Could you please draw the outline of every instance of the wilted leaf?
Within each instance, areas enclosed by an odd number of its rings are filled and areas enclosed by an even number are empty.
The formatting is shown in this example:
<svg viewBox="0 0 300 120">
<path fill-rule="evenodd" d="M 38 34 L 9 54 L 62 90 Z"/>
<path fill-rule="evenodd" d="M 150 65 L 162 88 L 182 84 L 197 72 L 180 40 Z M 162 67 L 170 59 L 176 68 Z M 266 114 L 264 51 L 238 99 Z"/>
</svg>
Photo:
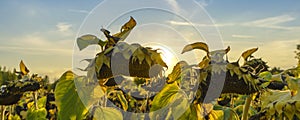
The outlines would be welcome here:
<svg viewBox="0 0 300 120">
<path fill-rule="evenodd" d="M 206 43 L 200 42 L 195 42 L 197 43 L 190 44 L 185 46 L 182 51 L 182 54 L 189 51 L 196 49 L 199 49 L 203 50 L 208 54 L 209 53 L 209 49 Z"/>
<path fill-rule="evenodd" d="M 107 48 L 114 45 L 120 41 L 124 41 L 127 37 L 131 31 L 136 25 L 136 21 L 135 21 L 132 16 L 129 21 L 125 24 L 122 27 L 119 33 L 113 34 L 115 35 L 110 35 L 110 32 L 107 30 L 102 28 L 101 30 L 105 35 L 108 40 L 108 42 L 106 48 Z"/>
<path fill-rule="evenodd" d="M 139 48 L 137 48 L 134 52 L 132 56 L 135 58 L 137 58 L 139 62 L 139 64 L 142 64 L 143 60 L 144 60 L 146 55 L 145 54 L 141 49 L 143 49 L 141 47 Z M 134 59 L 133 58 L 133 60 L 134 60 Z"/>
<path fill-rule="evenodd" d="M 201 69 L 203 69 L 209 66 L 210 59 L 206 56 L 205 57 L 198 65 L 200 68 Z"/>
<path fill-rule="evenodd" d="M 26 75 L 30 72 L 21 59 L 20 65 L 19 63 L 21 73 L 22 75 Z"/>
<path fill-rule="evenodd" d="M 228 46 L 225 50 L 226 54 L 231 50 L 230 46 Z"/>
<path fill-rule="evenodd" d="M 243 57 L 246 62 L 248 60 L 246 59 L 252 55 L 252 54 L 258 50 L 258 48 L 253 48 L 248 50 L 244 52 L 243 52 L 241 56 Z"/>
<path fill-rule="evenodd" d="M 112 35 L 115 37 L 121 38 L 118 40 L 120 41 L 124 41 L 126 39 L 130 32 L 136 25 L 137 24 L 134 18 L 132 17 L 130 17 L 130 19 L 127 23 L 122 26 L 120 31 L 122 32 Z"/>
<path fill-rule="evenodd" d="M 158 64 L 162 66 L 163 67 L 169 68 L 168 67 L 166 63 L 165 63 L 161 57 L 160 53 L 158 53 L 154 51 L 152 51 L 151 54 L 151 59 L 157 63 Z"/>
<path fill-rule="evenodd" d="M 77 91 L 75 86 L 74 79 L 77 79 L 77 77 L 73 72 L 69 71 L 67 71 L 60 77 L 59 81 L 56 86 L 55 93 L 54 91 L 56 103 L 58 111 L 58 119 L 64 120 L 67 119 L 83 119 L 83 115 L 85 114 L 86 110 L 86 109 L 78 95 Z"/>
<path fill-rule="evenodd" d="M 89 35 L 84 35 L 78 38 L 77 39 L 77 44 L 79 48 L 79 50 L 81 50 L 85 48 L 90 45 L 95 44 L 102 43 L 98 45 L 102 46 L 103 45 L 104 47 L 105 42 L 102 41 L 95 36 L 93 35 L 87 34 Z"/>
</svg>

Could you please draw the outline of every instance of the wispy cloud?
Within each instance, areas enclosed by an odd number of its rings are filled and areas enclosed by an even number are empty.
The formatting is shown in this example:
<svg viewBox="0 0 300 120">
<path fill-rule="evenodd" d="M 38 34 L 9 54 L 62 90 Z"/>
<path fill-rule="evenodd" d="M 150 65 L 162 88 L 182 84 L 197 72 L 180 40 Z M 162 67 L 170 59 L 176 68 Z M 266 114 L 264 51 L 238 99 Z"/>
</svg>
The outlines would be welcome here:
<svg viewBox="0 0 300 120">
<path fill-rule="evenodd" d="M 61 22 L 62 23 L 58 23 L 56 26 L 58 31 L 61 32 L 66 32 L 70 30 L 71 30 L 72 26 L 72 25 L 67 23 Z"/>
<path fill-rule="evenodd" d="M 231 36 L 234 38 L 245 39 L 249 39 L 256 38 L 254 36 L 246 35 L 237 35 L 235 34 Z"/>
<path fill-rule="evenodd" d="M 198 3 L 204 7 L 208 6 L 212 1 L 213 0 L 196 0 Z"/>
<path fill-rule="evenodd" d="M 80 13 L 85 14 L 89 14 L 91 12 L 87 10 L 73 9 L 68 9 L 69 12 Z"/>
<path fill-rule="evenodd" d="M 244 26 L 255 27 L 266 28 L 277 29 L 288 30 L 292 30 L 296 28 L 300 28 L 298 27 L 282 26 L 281 24 L 290 22 L 296 20 L 296 18 L 289 15 L 282 15 L 280 16 L 270 17 L 261 19 L 248 22 L 247 22 L 240 24 Z"/>
<path fill-rule="evenodd" d="M 180 8 L 176 0 L 164 0 L 169 3 L 170 6 L 171 4 L 172 9 L 177 12 L 181 9 Z"/>
<path fill-rule="evenodd" d="M 282 25 L 282 24 L 291 22 L 295 20 L 296 20 L 296 18 L 289 15 L 282 15 L 278 16 L 259 19 L 257 20 L 244 22 L 234 23 L 228 23 L 210 24 L 190 23 L 186 22 L 174 21 L 166 21 L 169 23 L 173 25 L 186 26 L 191 26 L 208 27 L 223 27 L 232 26 L 249 27 L 265 28 L 272 29 L 287 30 L 291 30 L 300 29 L 300 26 L 286 26 Z"/>
<path fill-rule="evenodd" d="M 188 26 L 192 26 L 207 27 L 221 27 L 230 26 L 234 26 L 235 24 L 234 23 L 230 23 L 218 24 L 198 24 L 185 22 L 173 21 L 167 21 L 167 23 L 169 23 L 173 25 Z"/>
<path fill-rule="evenodd" d="M 34 33 L 28 35 L 16 37 L 17 38 L 11 38 L 9 42 L 6 43 L 8 44 L 4 46 L 0 46 L 0 51 L 18 52 L 26 54 L 36 54 L 34 55 L 43 54 L 53 54 L 68 55 L 68 56 L 72 54 L 72 48 L 74 44 L 74 40 L 70 39 L 56 40 L 49 40 L 54 38 L 49 38 L 45 36 L 42 36 L 45 34 L 39 33 Z M 57 35 L 58 36 L 57 34 L 53 34 L 53 35 Z"/>
<path fill-rule="evenodd" d="M 56 32 L 60 34 L 61 35 L 66 36 L 70 36 L 74 35 L 74 32 L 72 28 L 73 28 L 72 24 L 71 24 L 64 22 L 60 22 L 56 24 L 56 31 L 52 31 L 52 32 Z"/>
<path fill-rule="evenodd" d="M 72 54 L 72 49 L 59 49 L 43 48 L 37 48 L 23 47 L 7 46 L 0 46 L 0 50 L 3 51 L 8 51 L 12 52 L 12 51 L 26 54 L 37 55 L 53 54 L 58 55 L 62 55 L 66 56 L 64 55 L 71 56 Z"/>
</svg>

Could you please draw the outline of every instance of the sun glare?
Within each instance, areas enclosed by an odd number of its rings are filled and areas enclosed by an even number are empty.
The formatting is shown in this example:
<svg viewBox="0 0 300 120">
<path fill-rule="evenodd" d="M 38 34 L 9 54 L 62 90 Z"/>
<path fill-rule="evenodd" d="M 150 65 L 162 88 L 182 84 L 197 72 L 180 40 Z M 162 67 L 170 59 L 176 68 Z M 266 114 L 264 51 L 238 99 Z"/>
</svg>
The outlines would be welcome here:
<svg viewBox="0 0 300 120">
<path fill-rule="evenodd" d="M 167 64 L 168 68 L 166 71 L 166 75 L 170 74 L 171 73 L 174 66 L 175 66 L 179 59 L 178 58 L 174 52 L 175 51 L 173 51 L 168 47 L 165 45 L 157 43 L 147 43 L 149 44 L 145 44 L 145 46 L 150 47 L 154 49 L 157 49 L 160 54 L 161 52 L 161 56 L 165 63 Z"/>
</svg>

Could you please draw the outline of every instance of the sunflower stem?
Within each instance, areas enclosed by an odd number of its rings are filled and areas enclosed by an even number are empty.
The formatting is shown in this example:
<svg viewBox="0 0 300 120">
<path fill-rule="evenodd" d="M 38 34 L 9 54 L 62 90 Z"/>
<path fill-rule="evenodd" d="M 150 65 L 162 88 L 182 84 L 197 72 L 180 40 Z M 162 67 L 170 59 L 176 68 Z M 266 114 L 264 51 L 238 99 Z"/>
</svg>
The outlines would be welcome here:
<svg viewBox="0 0 300 120">
<path fill-rule="evenodd" d="M 34 101 L 35 109 L 38 110 L 38 103 L 37 102 L 38 92 L 36 91 L 33 92 Z"/>
<path fill-rule="evenodd" d="M 252 99 L 253 95 L 251 95 L 253 94 L 249 95 L 246 99 L 243 110 L 242 119 L 243 120 L 248 120 L 248 113 Z"/>
<path fill-rule="evenodd" d="M 6 107 L 7 106 L 3 105 L 1 107 L 1 114 L 0 112 L 1 116 L 1 120 L 4 120 L 5 118 L 5 113 Z"/>
</svg>

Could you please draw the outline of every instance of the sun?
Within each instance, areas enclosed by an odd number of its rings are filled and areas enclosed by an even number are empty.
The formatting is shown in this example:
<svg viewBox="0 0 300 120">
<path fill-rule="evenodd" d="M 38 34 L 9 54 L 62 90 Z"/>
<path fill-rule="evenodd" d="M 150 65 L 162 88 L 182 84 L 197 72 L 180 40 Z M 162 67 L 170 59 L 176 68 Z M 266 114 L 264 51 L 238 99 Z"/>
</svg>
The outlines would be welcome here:
<svg viewBox="0 0 300 120">
<path fill-rule="evenodd" d="M 157 49 L 160 54 L 161 52 L 161 56 L 165 63 L 167 64 L 168 68 L 166 71 L 166 75 L 170 74 L 172 72 L 172 68 L 175 66 L 178 61 L 179 60 L 174 51 L 167 46 L 162 44 L 156 43 L 146 43 L 148 44 L 144 44 L 143 46 L 152 47 L 150 48 Z"/>
</svg>

